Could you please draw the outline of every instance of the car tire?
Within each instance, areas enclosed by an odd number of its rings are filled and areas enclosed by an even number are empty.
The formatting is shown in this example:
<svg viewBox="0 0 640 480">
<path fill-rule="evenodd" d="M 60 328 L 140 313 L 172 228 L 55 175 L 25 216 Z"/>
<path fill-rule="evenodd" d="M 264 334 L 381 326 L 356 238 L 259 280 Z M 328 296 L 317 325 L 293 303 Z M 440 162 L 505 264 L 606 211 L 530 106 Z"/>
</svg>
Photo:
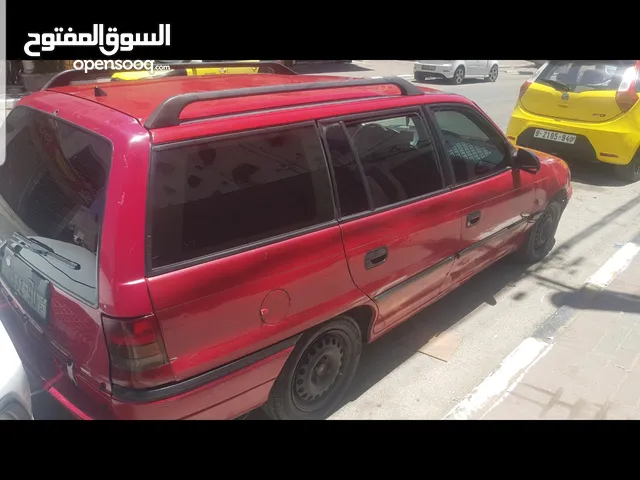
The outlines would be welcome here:
<svg viewBox="0 0 640 480">
<path fill-rule="evenodd" d="M 5 406 L 0 413 L 0 420 L 32 420 L 30 415 L 19 403 L 13 402 Z"/>
<path fill-rule="evenodd" d="M 416 81 L 420 82 L 424 82 L 426 79 L 426 74 L 422 72 L 414 72 L 414 77 Z"/>
<path fill-rule="evenodd" d="M 459 66 L 458 66 L 454 72 L 452 79 L 451 77 L 451 82 L 454 84 L 459 85 L 463 83 L 465 75 L 465 67 L 461 65 Z"/>
<path fill-rule="evenodd" d="M 631 183 L 637 182 L 640 178 L 640 151 L 635 154 L 635 155 L 629 164 L 614 167 L 616 175 L 622 180 L 626 182 Z"/>
<path fill-rule="evenodd" d="M 563 205 L 557 201 L 552 201 L 542 213 L 528 233 L 524 244 L 516 253 L 516 257 L 521 263 L 532 264 L 537 263 L 544 259 L 552 249 L 555 244 L 555 236 L 559 222 L 563 212 Z"/>
<path fill-rule="evenodd" d="M 264 409 L 271 418 L 278 420 L 318 420 L 327 418 L 338 405 L 349 387 L 359 363 L 362 346 L 362 338 L 360 329 L 355 321 L 349 316 L 341 315 L 334 319 L 306 332 L 298 342 L 273 386 Z"/>
<path fill-rule="evenodd" d="M 489 75 L 485 79 L 491 82 L 495 82 L 497 80 L 499 73 L 499 69 L 498 65 L 493 65 L 490 70 Z"/>
</svg>

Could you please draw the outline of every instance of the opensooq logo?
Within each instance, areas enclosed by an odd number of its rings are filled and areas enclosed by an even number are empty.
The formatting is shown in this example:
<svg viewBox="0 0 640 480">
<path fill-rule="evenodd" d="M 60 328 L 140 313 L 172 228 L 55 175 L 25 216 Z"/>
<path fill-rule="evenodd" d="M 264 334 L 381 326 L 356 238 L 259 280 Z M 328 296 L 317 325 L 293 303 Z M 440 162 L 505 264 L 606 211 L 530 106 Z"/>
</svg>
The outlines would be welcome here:
<svg viewBox="0 0 640 480">
<path fill-rule="evenodd" d="M 159 24 L 159 33 L 134 33 L 118 33 L 117 28 L 109 27 L 105 36 L 105 29 L 103 24 L 94 24 L 92 33 L 75 33 L 72 28 L 68 28 L 66 34 L 63 28 L 54 28 L 54 33 L 28 33 L 28 37 L 32 39 L 25 44 L 24 51 L 29 57 L 40 57 L 42 52 L 52 51 L 59 46 L 97 46 L 104 55 L 111 56 L 119 51 L 132 51 L 134 46 L 170 46 L 170 24 Z M 32 51 L 32 47 L 42 47 L 37 51 Z"/>
</svg>

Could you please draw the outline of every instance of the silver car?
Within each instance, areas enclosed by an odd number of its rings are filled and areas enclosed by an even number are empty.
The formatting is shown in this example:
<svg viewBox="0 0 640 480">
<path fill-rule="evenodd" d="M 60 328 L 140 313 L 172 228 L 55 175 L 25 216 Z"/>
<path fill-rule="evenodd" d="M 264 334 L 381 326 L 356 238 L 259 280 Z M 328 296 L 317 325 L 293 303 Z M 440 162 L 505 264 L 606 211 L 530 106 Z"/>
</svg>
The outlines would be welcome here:
<svg viewBox="0 0 640 480">
<path fill-rule="evenodd" d="M 20 358 L 2 322 L 0 320 L 0 420 L 33 420 L 30 386 L 27 375 L 24 369 Z M 0 319 L 2 316 L 2 309 L 10 306 L 4 302 L 3 294 L 0 294 Z"/>
<path fill-rule="evenodd" d="M 414 74 L 415 80 L 421 82 L 428 78 L 437 78 L 446 79 L 456 84 L 461 84 L 465 78 L 481 78 L 493 82 L 497 80 L 499 72 L 499 64 L 497 60 L 417 60 L 414 65 Z"/>
</svg>

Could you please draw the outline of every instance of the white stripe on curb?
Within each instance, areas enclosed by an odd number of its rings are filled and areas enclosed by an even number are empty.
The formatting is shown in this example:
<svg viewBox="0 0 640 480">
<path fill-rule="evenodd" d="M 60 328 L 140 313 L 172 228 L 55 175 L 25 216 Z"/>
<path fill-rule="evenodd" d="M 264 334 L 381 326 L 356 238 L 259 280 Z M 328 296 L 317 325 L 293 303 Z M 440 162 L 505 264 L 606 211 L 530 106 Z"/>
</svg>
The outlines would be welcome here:
<svg viewBox="0 0 640 480">
<path fill-rule="evenodd" d="M 524 372 L 551 347 L 548 343 L 531 337 L 526 339 L 504 359 L 499 368 L 482 382 L 471 394 L 450 411 L 444 418 L 448 420 L 460 420 L 470 418 L 493 400 L 497 399 L 509 390 L 513 378 Z"/>
<path fill-rule="evenodd" d="M 589 285 L 600 288 L 604 288 L 610 284 L 616 276 L 627 268 L 640 251 L 640 245 L 633 243 L 627 243 L 622 247 L 587 281 L 587 285 Z"/>
<path fill-rule="evenodd" d="M 488 377 L 444 417 L 445 420 L 462 420 L 472 418 L 493 401 L 493 405 L 482 414 L 482 418 L 505 399 L 512 390 L 524 376 L 529 369 L 551 350 L 553 343 L 543 341 L 532 337 L 528 337 L 504 359 L 497 370 Z M 606 288 L 615 278 L 619 274 L 626 269 L 640 252 L 640 245 L 631 242 L 624 245 L 593 275 L 588 279 L 584 286 L 589 286 L 601 289 Z"/>
</svg>

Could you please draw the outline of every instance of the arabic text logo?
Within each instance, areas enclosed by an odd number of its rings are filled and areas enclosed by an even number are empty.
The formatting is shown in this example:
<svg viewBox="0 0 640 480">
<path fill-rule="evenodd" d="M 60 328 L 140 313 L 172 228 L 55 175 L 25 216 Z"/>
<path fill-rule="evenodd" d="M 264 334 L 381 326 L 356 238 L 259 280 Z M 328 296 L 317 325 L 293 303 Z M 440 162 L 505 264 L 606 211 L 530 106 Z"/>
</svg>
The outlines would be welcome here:
<svg viewBox="0 0 640 480">
<path fill-rule="evenodd" d="M 54 28 L 54 33 L 29 33 L 28 37 L 32 39 L 25 44 L 24 51 L 29 57 L 40 57 L 41 53 L 52 51 L 58 46 L 97 46 L 104 55 L 111 56 L 120 51 L 132 51 L 134 46 L 170 46 L 170 24 L 159 24 L 159 33 L 143 33 L 118 33 L 117 28 L 109 27 L 105 36 L 104 24 L 93 24 L 92 33 L 75 33 L 71 27 L 64 34 L 64 28 Z M 34 46 L 41 46 L 40 51 L 31 51 Z"/>
</svg>

